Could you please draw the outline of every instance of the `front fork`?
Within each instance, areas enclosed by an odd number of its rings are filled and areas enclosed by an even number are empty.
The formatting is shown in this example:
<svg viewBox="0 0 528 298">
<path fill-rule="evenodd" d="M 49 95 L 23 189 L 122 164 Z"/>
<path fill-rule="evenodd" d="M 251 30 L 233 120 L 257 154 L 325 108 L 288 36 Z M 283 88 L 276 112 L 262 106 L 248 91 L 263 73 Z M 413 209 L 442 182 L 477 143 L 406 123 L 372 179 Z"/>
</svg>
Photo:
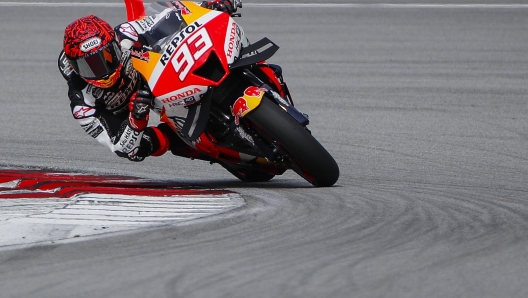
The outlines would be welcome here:
<svg viewBox="0 0 528 298">
<path fill-rule="evenodd" d="M 264 73 L 266 77 L 270 78 L 270 83 L 276 87 L 273 88 L 266 84 L 249 69 L 239 69 L 238 76 L 244 77 L 237 79 L 247 81 L 250 86 L 245 88 L 242 95 L 235 100 L 232 105 L 210 109 L 210 114 L 221 123 L 225 124 L 225 131 L 220 133 L 219 137 L 232 133 L 249 146 L 258 152 L 270 162 L 280 164 L 281 160 L 278 148 L 271 142 L 262 138 L 248 126 L 243 124 L 243 118 L 256 109 L 261 104 L 262 100 L 272 100 L 301 125 L 305 128 L 309 122 L 308 118 L 293 107 L 293 103 L 286 86 L 280 77 L 280 70 L 273 69 L 274 73 Z M 225 153 L 220 146 L 215 146 L 217 142 L 212 135 L 206 132 L 202 132 L 202 134 L 193 145 L 215 158 L 219 158 L 222 155 L 228 155 L 234 158 L 238 155 L 236 151 L 226 148 Z M 271 70 L 268 66 L 261 65 L 256 67 L 266 67 Z M 279 74 L 275 73 L 279 70 Z"/>
<path fill-rule="evenodd" d="M 241 119 L 254 110 L 258 108 L 265 96 L 272 100 L 301 125 L 304 127 L 309 124 L 309 119 L 295 108 L 288 93 L 286 93 L 287 100 L 274 90 L 269 85 L 265 84 L 253 73 L 246 69 L 242 71 L 242 75 L 254 85 L 246 88 L 242 96 L 236 99 L 231 107 L 231 113 L 234 118 L 234 121 L 229 122 L 229 129 L 250 146 L 256 150 L 262 152 L 264 156 L 268 160 L 276 163 L 280 162 L 279 158 L 278 148 L 272 144 L 262 141 L 260 137 L 241 123 Z M 282 93 L 287 92 L 286 85 L 282 83 L 282 80 L 278 79 L 283 87 Z"/>
<path fill-rule="evenodd" d="M 302 113 L 295 108 L 292 100 L 286 85 L 280 78 L 278 80 L 283 89 L 281 90 L 284 95 L 284 97 L 268 85 L 263 82 L 258 77 L 248 70 L 247 69 L 242 71 L 242 75 L 250 81 L 253 86 L 246 89 L 247 92 L 251 87 L 250 93 L 253 94 L 254 88 L 257 88 L 264 92 L 259 95 L 258 103 L 256 99 L 252 99 L 253 103 L 251 108 L 243 113 L 242 117 L 246 115 L 257 107 L 265 94 L 284 110 L 292 117 L 301 125 L 305 128 L 309 123 L 308 116 Z M 245 91 L 243 98 L 246 94 Z M 235 107 L 236 101 L 233 107 Z M 260 86 L 261 87 L 254 87 L 256 86 Z"/>
</svg>

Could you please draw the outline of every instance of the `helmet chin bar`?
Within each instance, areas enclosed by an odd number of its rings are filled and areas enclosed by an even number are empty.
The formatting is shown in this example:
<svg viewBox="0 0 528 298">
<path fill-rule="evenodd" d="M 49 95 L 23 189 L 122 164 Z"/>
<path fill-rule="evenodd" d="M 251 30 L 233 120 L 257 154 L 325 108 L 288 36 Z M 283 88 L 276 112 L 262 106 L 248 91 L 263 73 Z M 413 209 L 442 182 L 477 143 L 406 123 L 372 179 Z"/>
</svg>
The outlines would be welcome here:
<svg viewBox="0 0 528 298">
<path fill-rule="evenodd" d="M 113 86 L 117 81 L 119 79 L 122 67 L 121 63 L 114 73 L 108 76 L 108 78 L 95 80 L 96 79 L 89 79 L 83 78 L 84 80 L 90 84 L 100 88 L 109 88 Z"/>
</svg>

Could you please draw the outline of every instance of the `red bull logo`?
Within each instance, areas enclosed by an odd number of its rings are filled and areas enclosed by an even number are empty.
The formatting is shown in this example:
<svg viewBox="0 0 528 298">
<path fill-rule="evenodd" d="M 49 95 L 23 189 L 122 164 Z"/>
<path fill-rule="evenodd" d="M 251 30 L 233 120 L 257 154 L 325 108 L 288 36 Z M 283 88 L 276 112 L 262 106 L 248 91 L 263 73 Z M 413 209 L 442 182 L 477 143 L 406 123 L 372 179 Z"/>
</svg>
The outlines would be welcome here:
<svg viewBox="0 0 528 298">
<path fill-rule="evenodd" d="M 142 49 L 140 50 L 132 48 L 130 51 L 131 56 L 147 62 L 150 60 L 150 56 L 149 52 Z"/>
<path fill-rule="evenodd" d="M 235 124 L 239 126 L 240 121 L 239 120 L 244 114 L 246 112 L 250 110 L 247 103 L 246 99 L 242 97 L 239 97 L 235 102 L 233 105 L 232 110 L 232 114 L 235 118 Z"/>
<path fill-rule="evenodd" d="M 252 86 L 245 89 L 243 97 L 238 98 L 233 105 L 231 110 L 232 114 L 235 118 L 235 124 L 239 125 L 240 116 L 241 118 L 250 111 L 256 108 L 259 104 L 266 90 L 267 89 L 256 87 L 257 86 Z"/>
<path fill-rule="evenodd" d="M 187 15 L 191 14 L 191 11 L 184 5 L 178 1 L 173 1 L 175 2 L 170 2 L 180 11 L 182 15 Z"/>
<path fill-rule="evenodd" d="M 246 89 L 244 93 L 246 96 L 253 97 L 261 97 L 263 91 L 264 92 L 267 90 L 264 88 L 260 88 L 255 86 L 251 86 Z"/>
</svg>

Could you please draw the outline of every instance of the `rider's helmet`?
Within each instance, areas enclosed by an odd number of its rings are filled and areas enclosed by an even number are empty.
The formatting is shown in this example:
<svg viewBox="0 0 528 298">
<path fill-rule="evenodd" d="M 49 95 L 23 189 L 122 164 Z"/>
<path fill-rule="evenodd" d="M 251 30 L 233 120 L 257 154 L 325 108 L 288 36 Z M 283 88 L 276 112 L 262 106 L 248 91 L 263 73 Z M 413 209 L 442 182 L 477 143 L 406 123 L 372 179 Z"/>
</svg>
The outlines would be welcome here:
<svg viewBox="0 0 528 298">
<path fill-rule="evenodd" d="M 119 78 L 122 67 L 121 58 L 121 52 L 116 40 L 114 31 L 108 23 L 94 15 L 89 15 L 76 20 L 66 27 L 64 35 L 64 50 L 65 54 L 76 73 L 89 83 L 102 88 L 108 88 L 114 85 Z"/>
</svg>

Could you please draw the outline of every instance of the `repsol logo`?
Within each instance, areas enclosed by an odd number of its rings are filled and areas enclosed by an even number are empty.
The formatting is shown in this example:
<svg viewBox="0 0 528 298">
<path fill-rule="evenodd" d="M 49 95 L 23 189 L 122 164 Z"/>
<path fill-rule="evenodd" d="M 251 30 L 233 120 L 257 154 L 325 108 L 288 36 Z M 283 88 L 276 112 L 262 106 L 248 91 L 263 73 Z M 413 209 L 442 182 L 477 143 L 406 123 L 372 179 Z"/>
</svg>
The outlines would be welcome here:
<svg viewBox="0 0 528 298">
<path fill-rule="evenodd" d="M 81 45 L 81 50 L 84 52 L 88 52 L 94 48 L 95 48 L 101 44 L 101 39 L 97 37 L 95 37 L 88 40 Z"/>
<path fill-rule="evenodd" d="M 142 131 L 136 131 L 132 129 L 129 127 L 127 127 L 121 138 L 121 142 L 118 144 L 124 149 L 120 150 L 125 153 L 129 153 L 130 152 L 135 148 L 139 138 L 141 137 L 142 133 Z"/>
<path fill-rule="evenodd" d="M 173 54 L 175 50 L 183 40 L 194 32 L 195 32 L 197 28 L 199 28 L 203 25 L 197 22 L 193 22 L 195 23 L 189 25 L 182 30 L 179 34 L 172 39 L 170 43 L 167 47 L 160 60 L 161 63 L 165 66 L 170 58 Z"/>
</svg>

